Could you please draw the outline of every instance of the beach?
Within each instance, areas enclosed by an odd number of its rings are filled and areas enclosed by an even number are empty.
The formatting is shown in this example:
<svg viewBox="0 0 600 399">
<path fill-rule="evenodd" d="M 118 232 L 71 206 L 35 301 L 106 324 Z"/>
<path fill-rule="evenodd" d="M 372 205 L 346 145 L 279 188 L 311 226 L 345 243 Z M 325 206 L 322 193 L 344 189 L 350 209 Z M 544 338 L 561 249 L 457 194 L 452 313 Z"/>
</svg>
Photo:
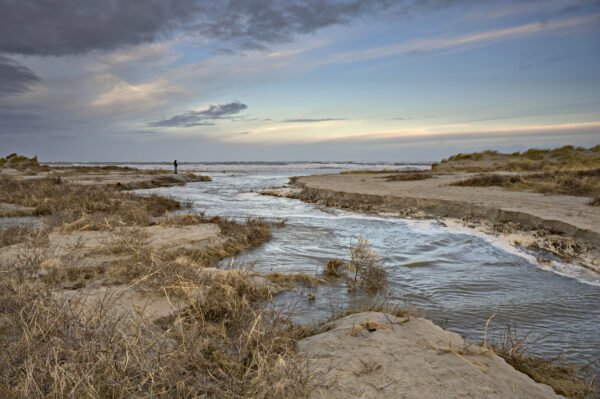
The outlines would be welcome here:
<svg viewBox="0 0 600 399">
<path fill-rule="evenodd" d="M 211 178 L 193 171 L 174 176 L 169 171 L 90 168 L 45 169 L 34 174 L 12 169 L 3 174 L 4 188 L 16 191 L 4 199 L 3 212 L 13 220 L 36 221 L 28 230 L 14 230 L 16 235 L 0 249 L 4 293 L 10 295 L 11 307 L 4 311 L 0 330 L 5 336 L 18 336 L 21 328 L 35 335 L 28 323 L 36 323 L 39 333 L 53 336 L 54 351 L 68 351 L 91 344 L 99 349 L 117 336 L 97 334 L 109 323 L 117 323 L 124 346 L 139 359 L 127 365 L 124 375 L 130 385 L 118 390 L 134 395 L 148 383 L 136 379 L 140 370 L 168 369 L 155 384 L 177 392 L 205 392 L 226 397 L 239 388 L 229 386 L 232 377 L 241 378 L 251 397 L 274 385 L 271 397 L 424 397 L 462 397 L 484 392 L 489 397 L 558 397 L 549 386 L 538 383 L 509 365 L 491 349 L 436 326 L 421 313 L 386 303 L 374 306 L 358 287 L 347 286 L 343 279 L 301 269 L 269 270 L 269 241 L 286 231 L 294 232 L 296 220 L 286 221 L 286 206 L 297 208 L 299 201 L 247 193 L 251 173 L 211 172 Z M 338 201 L 349 209 L 427 217 L 426 210 L 412 205 L 410 211 L 390 206 L 381 186 L 374 174 L 303 176 L 291 192 L 310 192 L 311 199 L 334 207 Z M 125 367 L 118 348 L 114 346 L 114 359 L 77 357 L 63 367 L 60 378 L 66 380 L 78 374 L 77 367 Z M 331 300 L 325 293 L 332 284 L 348 292 L 334 300 L 364 298 L 355 306 L 344 306 L 344 314 L 324 318 L 321 304 Z M 28 348 L 31 362 L 44 362 L 51 355 L 29 341 L 3 340 L 7 354 Z M 52 320 L 35 317 L 15 330 L 11 326 L 15 311 L 57 315 L 67 330 L 52 330 Z M 271 214 L 264 223 L 238 213 L 237 221 L 224 219 L 221 214 L 249 203 L 248 215 Z M 268 183 L 287 179 L 291 172 L 256 175 L 256 190 Z M 220 356 L 220 360 L 202 360 L 196 374 L 184 368 L 191 356 L 203 356 Z M 276 315 L 297 300 L 302 321 Z M 231 368 L 219 378 L 205 382 L 198 376 L 215 372 L 225 364 Z M 81 377 L 91 386 L 103 385 L 106 375 Z M 170 385 L 179 380 L 174 371 L 198 379 L 185 385 Z M 154 341 L 163 357 L 148 356 L 147 340 Z M 372 191 L 344 194 L 340 191 L 357 184 Z M 236 182 L 241 189 L 230 209 L 232 185 L 224 182 Z M 239 369 L 233 365 L 250 355 L 256 362 Z M 75 324 L 94 331 L 93 336 L 81 335 Z M 12 392 L 27 392 L 27 385 L 16 383 Z M 482 321 L 472 320 L 482 333 L 488 313 Z M 302 217 L 318 211 L 306 207 L 297 216 Z M 280 201 L 281 217 L 273 212 L 275 201 Z M 240 348 L 234 343 L 240 339 L 253 344 Z M 253 253 L 260 264 L 248 269 Z M 324 195 L 316 181 L 332 189 Z M 201 192 L 206 186 L 206 194 L 189 198 L 190 193 Z M 223 334 L 236 338 L 223 341 Z M 282 260 L 281 253 L 272 261 Z M 196 316 L 206 321 L 198 324 Z M 320 322 L 307 323 L 312 318 Z"/>
</svg>

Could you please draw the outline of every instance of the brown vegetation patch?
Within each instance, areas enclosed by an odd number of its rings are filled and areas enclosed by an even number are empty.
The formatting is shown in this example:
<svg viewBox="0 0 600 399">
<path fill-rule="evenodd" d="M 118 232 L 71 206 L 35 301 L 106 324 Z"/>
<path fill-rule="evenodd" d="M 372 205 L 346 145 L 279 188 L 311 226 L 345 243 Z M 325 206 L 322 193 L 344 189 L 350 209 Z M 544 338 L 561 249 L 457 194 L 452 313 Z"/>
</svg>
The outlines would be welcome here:
<svg viewBox="0 0 600 399">
<path fill-rule="evenodd" d="M 465 154 L 457 154 L 443 160 L 438 164 L 432 165 L 432 169 L 437 172 L 454 172 L 458 171 L 471 172 L 514 171 L 520 172 L 543 171 L 569 171 L 595 169 L 600 168 L 600 145 L 589 149 L 569 145 L 554 149 L 530 149 L 524 152 L 517 152 L 509 154 L 505 154 L 489 150 L 477 153 Z"/>
<path fill-rule="evenodd" d="M 6 202 L 34 208 L 33 214 L 39 216 L 49 216 L 48 221 L 55 226 L 62 225 L 68 230 L 92 230 L 111 229 L 116 225 L 150 225 L 152 215 L 159 215 L 172 210 L 177 210 L 182 206 L 175 200 L 155 195 L 139 196 L 120 192 L 114 188 L 89 185 L 79 185 L 62 182 L 50 178 L 21 180 L 3 175 L 0 179 L 0 202 Z"/>
<path fill-rule="evenodd" d="M 536 343 L 528 338 L 528 334 L 522 335 L 518 334 L 517 329 L 508 325 L 506 329 L 500 336 L 497 343 L 493 344 L 493 350 L 515 369 L 528 375 L 535 381 L 551 386 L 557 394 L 576 399 L 586 399 L 598 397 L 593 384 L 594 379 L 589 370 L 589 365 L 584 367 L 568 364 L 560 357 L 553 359 L 544 359 L 528 355 L 529 348 Z"/>
<path fill-rule="evenodd" d="M 306 398 L 313 384 L 304 359 L 294 353 L 295 342 L 309 333 L 310 329 L 294 326 L 287 317 L 263 307 L 269 294 L 248 284 L 248 280 L 243 274 L 231 273 L 194 282 L 207 289 L 203 299 L 187 297 L 187 309 L 174 316 L 162 319 L 154 323 L 140 315 L 113 311 L 116 297 L 106 296 L 90 303 L 83 295 L 55 296 L 41 281 L 22 275 L 4 265 L 0 268 L 0 361 L 0 397 L 140 397 L 150 395 L 176 397 L 239 398 Z M 152 275 L 140 282 L 158 287 L 159 278 L 147 283 Z M 179 282 L 172 290 L 189 291 L 185 284 Z M 160 284 L 173 282 L 173 278 Z"/>
<path fill-rule="evenodd" d="M 403 172 L 383 177 L 387 181 L 410 181 L 423 180 L 428 179 L 434 177 L 431 173 L 427 171 L 411 171 L 407 172 Z"/>
<path fill-rule="evenodd" d="M 385 269 L 384 263 L 371 248 L 367 240 L 359 238 L 357 244 L 350 248 L 350 260 L 346 261 L 338 259 L 329 260 L 326 264 L 323 274 L 330 277 L 344 277 L 349 284 L 361 287 L 370 292 L 379 292 L 384 289 L 387 284 L 388 273 Z"/>
<path fill-rule="evenodd" d="M 547 172 L 530 174 L 516 175 L 484 174 L 451 184 L 457 186 L 497 186 L 506 188 L 512 190 L 529 190 L 535 192 L 549 194 L 561 194 L 579 196 L 596 196 L 600 195 L 600 169 L 592 169 L 588 170 Z"/>
<path fill-rule="evenodd" d="M 116 183 L 116 187 L 122 190 L 128 190 L 145 189 L 183 185 L 192 182 L 209 182 L 213 180 L 209 176 L 193 174 L 194 173 L 187 173 L 175 175 L 173 174 L 159 175 L 148 180 L 143 180 L 126 183 Z"/>
</svg>

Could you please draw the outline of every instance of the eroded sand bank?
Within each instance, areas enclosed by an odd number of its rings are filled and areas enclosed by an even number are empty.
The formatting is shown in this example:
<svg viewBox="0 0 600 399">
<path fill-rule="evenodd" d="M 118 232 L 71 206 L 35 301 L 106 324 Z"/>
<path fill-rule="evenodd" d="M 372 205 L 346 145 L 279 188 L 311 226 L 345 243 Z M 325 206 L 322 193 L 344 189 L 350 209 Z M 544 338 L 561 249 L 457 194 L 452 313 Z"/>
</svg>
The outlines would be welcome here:
<svg viewBox="0 0 600 399">
<path fill-rule="evenodd" d="M 600 208 L 589 206 L 587 198 L 563 195 L 549 195 L 527 192 L 506 190 L 498 187 L 467 187 L 449 186 L 451 182 L 462 180 L 471 174 L 455 174 L 437 175 L 429 179 L 410 181 L 387 181 L 377 174 L 325 175 L 301 177 L 296 182 L 301 189 L 288 195 L 305 201 L 366 212 L 390 212 L 409 216 L 426 217 L 430 216 L 460 218 L 473 225 L 485 223 L 490 232 L 506 234 L 526 233 L 527 237 L 520 235 L 527 243 L 549 251 L 564 259 L 578 261 L 581 265 L 600 272 Z"/>
</svg>

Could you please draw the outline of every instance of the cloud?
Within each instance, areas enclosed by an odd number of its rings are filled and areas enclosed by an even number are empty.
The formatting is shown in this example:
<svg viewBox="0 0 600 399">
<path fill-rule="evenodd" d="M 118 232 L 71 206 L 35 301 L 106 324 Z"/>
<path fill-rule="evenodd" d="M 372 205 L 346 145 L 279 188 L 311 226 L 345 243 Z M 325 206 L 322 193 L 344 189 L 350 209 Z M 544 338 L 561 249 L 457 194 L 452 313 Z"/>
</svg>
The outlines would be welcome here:
<svg viewBox="0 0 600 399">
<path fill-rule="evenodd" d="M 215 124 L 215 121 L 223 119 L 232 119 L 232 115 L 237 114 L 247 108 L 247 105 L 237 101 L 231 103 L 225 104 L 210 105 L 207 109 L 200 111 L 190 111 L 186 113 L 174 116 L 170 118 L 150 123 L 149 127 L 183 127 L 206 126 L 210 126 Z"/>
<path fill-rule="evenodd" d="M 112 111 L 128 112 L 146 110 L 166 103 L 169 96 L 179 94 L 179 90 L 170 86 L 168 81 L 159 79 L 151 82 L 132 85 L 124 81 L 119 81 L 113 86 L 111 90 L 99 96 L 92 104 L 94 107 L 108 109 Z"/>
<path fill-rule="evenodd" d="M 276 0 L 230 0 L 226 1 L 178 0 L 145 1 L 141 0 L 53 0 L 32 2 L 28 1 L 0 0 L 0 52 L 29 55 L 56 55 L 81 54 L 96 50 L 114 50 L 127 46 L 156 41 L 180 32 L 209 39 L 230 42 L 239 48 L 263 49 L 270 44 L 291 41 L 294 35 L 310 33 L 324 27 L 348 23 L 353 19 L 377 14 L 385 10 L 387 14 L 406 14 L 423 9 L 444 7 L 458 2 L 446 0 L 409 0 L 402 2 L 383 0 L 301 0 L 291 2 Z"/>
<path fill-rule="evenodd" d="M 330 121 L 342 121 L 347 119 L 341 118 L 321 118 L 317 119 L 311 118 L 303 118 L 301 119 L 288 119 L 281 122 L 286 123 L 314 123 Z"/>
<path fill-rule="evenodd" d="M 41 80 L 33 71 L 26 67 L 19 64 L 10 58 L 0 55 L 0 96 L 22 93 L 30 90 L 30 86 L 41 81 Z"/>
<path fill-rule="evenodd" d="M 512 27 L 450 37 L 442 37 L 418 39 L 390 45 L 378 47 L 360 51 L 355 51 L 334 55 L 329 60 L 324 60 L 321 64 L 353 62 L 392 56 L 400 54 L 417 54 L 481 44 L 501 40 L 526 36 L 546 31 L 550 31 L 592 23 L 600 23 L 600 14 L 592 14 L 592 15 L 524 24 Z"/>
</svg>

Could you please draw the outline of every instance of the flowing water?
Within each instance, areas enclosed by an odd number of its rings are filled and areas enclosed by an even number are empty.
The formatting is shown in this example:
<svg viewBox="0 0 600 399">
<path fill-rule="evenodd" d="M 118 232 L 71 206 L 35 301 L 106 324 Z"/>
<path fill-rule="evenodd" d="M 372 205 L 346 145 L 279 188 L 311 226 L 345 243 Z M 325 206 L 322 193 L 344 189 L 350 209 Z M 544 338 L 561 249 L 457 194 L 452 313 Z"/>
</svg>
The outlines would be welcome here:
<svg viewBox="0 0 600 399">
<path fill-rule="evenodd" d="M 140 192 L 155 192 L 182 200 L 191 200 L 195 209 L 205 212 L 208 216 L 221 215 L 235 218 L 258 217 L 271 221 L 286 220 L 285 226 L 273 228 L 273 239 L 255 250 L 241 255 L 235 261 L 246 263 L 256 261 L 255 270 L 262 273 L 276 272 L 287 273 L 295 272 L 318 273 L 329 258 L 348 258 L 348 247 L 360 237 L 366 238 L 380 257 L 384 259 L 390 275 L 390 295 L 393 300 L 409 303 L 446 328 L 459 333 L 475 344 L 481 342 L 486 320 L 497 311 L 487 335 L 499 334 L 508 323 L 516 325 L 520 333 L 529 333 L 531 339 L 543 338 L 532 348 L 532 352 L 548 357 L 563 353 L 566 359 L 582 364 L 590 363 L 600 357 L 600 278 L 594 273 L 587 274 L 575 265 L 562 265 L 553 271 L 541 268 L 535 261 L 535 255 L 504 244 L 499 238 L 435 220 L 415 220 L 390 216 L 370 215 L 328 208 L 291 199 L 258 195 L 260 190 L 285 184 L 290 176 L 323 173 L 336 173 L 340 170 L 373 167 L 353 164 L 205 165 L 187 165 L 181 169 L 204 171 L 214 179 L 208 183 L 192 183 L 185 186 L 144 190 Z M 277 302 L 295 306 L 294 315 L 300 321 L 322 320 L 329 317 L 333 309 L 344 308 L 364 303 L 368 296 L 356 290 L 350 290 L 341 280 L 315 288 L 300 288 L 276 297 Z M 316 296 L 314 302 L 307 299 L 308 292 Z M 381 168 L 400 167 L 387 165 L 376 165 Z"/>
</svg>

